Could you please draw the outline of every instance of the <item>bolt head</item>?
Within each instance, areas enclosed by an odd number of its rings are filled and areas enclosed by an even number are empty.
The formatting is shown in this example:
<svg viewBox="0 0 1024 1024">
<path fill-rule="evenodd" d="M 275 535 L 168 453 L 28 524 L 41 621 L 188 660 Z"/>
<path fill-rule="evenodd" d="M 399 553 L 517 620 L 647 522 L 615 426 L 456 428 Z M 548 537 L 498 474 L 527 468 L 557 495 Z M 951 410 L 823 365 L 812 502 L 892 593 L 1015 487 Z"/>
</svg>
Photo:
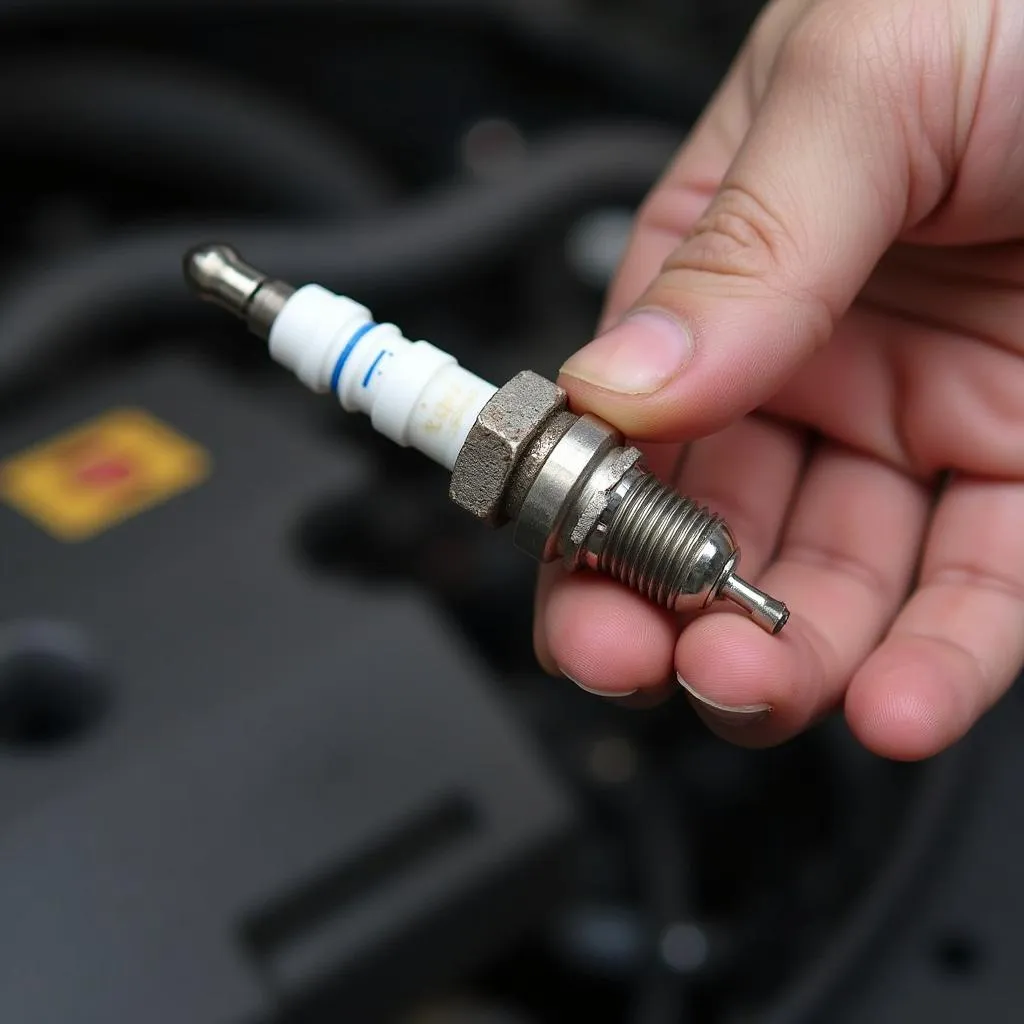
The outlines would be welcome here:
<svg viewBox="0 0 1024 1024">
<path fill-rule="evenodd" d="M 520 459 L 551 417 L 567 408 L 567 396 L 564 390 L 536 373 L 525 371 L 518 374 L 496 392 L 478 416 L 458 456 L 452 474 L 449 492 L 451 500 L 477 518 L 494 526 L 501 525 L 508 520 L 504 512 L 506 495 Z"/>
</svg>

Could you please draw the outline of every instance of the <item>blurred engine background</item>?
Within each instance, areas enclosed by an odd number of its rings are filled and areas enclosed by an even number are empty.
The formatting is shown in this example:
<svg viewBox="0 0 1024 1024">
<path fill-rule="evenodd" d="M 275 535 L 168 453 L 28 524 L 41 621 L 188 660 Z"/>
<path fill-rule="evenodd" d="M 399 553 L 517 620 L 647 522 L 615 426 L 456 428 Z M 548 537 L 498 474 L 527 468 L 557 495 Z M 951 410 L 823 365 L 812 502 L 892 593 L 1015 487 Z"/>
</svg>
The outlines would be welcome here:
<svg viewBox="0 0 1024 1024">
<path fill-rule="evenodd" d="M 137 0 L 0 0 L 0 142 L 5 154 L 0 292 L 0 458 L 33 462 L 34 514 L 9 484 L 0 514 L 0 1013 L 3 1024 L 352 1022 L 398 1024 L 790 1024 L 1020 1020 L 1024 833 L 1020 698 L 1013 694 L 961 748 L 921 766 L 887 764 L 864 753 L 835 721 L 778 751 L 742 753 L 708 736 L 681 699 L 644 712 L 593 699 L 538 672 L 531 650 L 533 564 L 449 505 L 441 472 L 385 444 L 273 367 L 253 338 L 185 293 L 178 260 L 193 243 L 223 238 L 276 276 L 343 289 L 496 382 L 525 367 L 549 374 L 589 336 L 635 209 L 711 93 L 756 14 L 757 0 Z M 174 462 L 169 443 L 203 467 L 194 484 L 163 492 L 145 468 Z M 100 416 L 115 439 L 131 428 L 138 467 L 105 457 L 97 434 L 70 434 Z M 102 487 L 137 470 L 137 488 L 107 507 Z"/>
</svg>

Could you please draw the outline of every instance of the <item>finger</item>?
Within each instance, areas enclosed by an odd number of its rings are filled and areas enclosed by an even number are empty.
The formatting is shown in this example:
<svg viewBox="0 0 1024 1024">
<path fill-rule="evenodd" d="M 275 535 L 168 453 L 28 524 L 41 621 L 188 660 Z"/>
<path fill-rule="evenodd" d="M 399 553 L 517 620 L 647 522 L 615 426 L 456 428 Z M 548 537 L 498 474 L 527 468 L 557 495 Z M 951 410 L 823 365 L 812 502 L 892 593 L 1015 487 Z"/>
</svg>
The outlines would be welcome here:
<svg viewBox="0 0 1024 1024">
<path fill-rule="evenodd" d="M 843 445 L 870 454 L 883 461 L 912 470 L 904 426 L 907 409 L 906 390 L 908 378 L 897 372 L 897 350 L 904 344 L 909 327 L 906 323 L 857 305 L 839 322 L 829 344 L 815 353 L 800 372 L 796 374 L 762 407 L 765 412 L 794 420 Z"/>
<path fill-rule="evenodd" d="M 549 595 L 556 582 L 566 578 L 568 574 L 557 562 L 540 566 L 535 594 L 534 611 L 533 642 L 536 657 L 544 670 L 553 675 L 564 675 L 552 651 L 547 632 L 547 610 Z M 665 445 L 641 445 L 644 461 L 650 471 L 664 481 L 671 482 L 677 478 L 684 448 L 677 444 Z M 665 676 L 669 675 L 671 659 L 671 649 L 664 656 Z"/>
<path fill-rule="evenodd" d="M 778 558 L 759 579 L 759 584 L 786 601 L 792 614 L 784 632 L 770 637 L 744 618 L 729 611 L 717 611 L 696 620 L 680 637 L 675 656 L 679 678 L 705 720 L 718 734 L 753 747 L 778 743 L 796 734 L 837 704 L 858 667 L 883 636 L 906 595 L 928 516 L 928 491 L 894 469 L 846 449 L 825 448 L 813 456 L 801 486 Z"/>
<path fill-rule="evenodd" d="M 744 418 L 718 433 L 694 443 L 690 448 L 678 478 L 678 490 L 722 516 L 730 526 L 741 551 L 741 571 L 753 578 L 759 576 L 775 552 L 805 462 L 805 442 L 802 433 L 791 427 L 761 417 L 754 416 Z"/>
<path fill-rule="evenodd" d="M 919 102 L 922 84 L 930 75 L 949 72 L 947 47 L 917 47 L 919 35 L 900 23 L 912 6 L 869 0 L 855 20 L 841 15 L 849 7 L 839 0 L 817 2 L 781 47 L 767 91 L 741 146 L 706 212 L 665 264 L 657 279 L 631 307 L 634 314 L 569 359 L 561 377 L 576 405 L 599 414 L 634 436 L 663 441 L 706 435 L 765 402 L 830 335 L 835 321 L 846 311 L 879 259 L 908 223 L 925 216 L 945 195 L 952 169 L 937 164 L 924 131 Z M 957 120 L 955 89 L 942 104 L 927 111 L 943 131 Z"/>
<path fill-rule="evenodd" d="M 888 253 L 862 291 L 861 299 L 904 318 L 939 325 L 951 333 L 983 339 L 1019 355 L 1024 347 L 1020 334 L 1021 296 L 1024 279 L 1021 255 L 1024 245 L 995 247 L 1004 261 L 1001 267 L 978 250 L 968 251 L 961 247 L 952 247 L 943 254 L 932 254 L 920 247 L 896 246 Z"/>
<path fill-rule="evenodd" d="M 841 322 L 830 345 L 823 349 L 764 406 L 767 411 L 794 418 L 845 444 L 870 452 L 924 479 L 950 466 L 973 475 L 1005 478 L 1024 476 L 1024 448 L 1019 441 L 1024 389 L 1024 359 L 997 343 L 987 343 L 956 328 L 891 315 L 858 305 Z M 1024 304 L 1016 297 L 1017 314 L 1024 312 Z"/>
<path fill-rule="evenodd" d="M 642 453 L 644 463 L 651 472 L 665 483 L 674 484 L 678 478 L 682 464 L 687 455 L 686 446 L 678 444 L 652 444 L 643 442 L 636 444 Z"/>
<path fill-rule="evenodd" d="M 558 676 L 562 674 L 551 650 L 547 630 L 547 607 L 551 590 L 557 580 L 565 576 L 565 572 L 558 563 L 550 563 L 539 566 L 535 592 L 533 622 L 533 643 L 535 655 L 543 670 L 551 675 Z"/>
<path fill-rule="evenodd" d="M 750 123 L 750 105 L 745 83 L 744 63 L 742 55 L 719 87 L 676 158 L 653 189 L 639 211 L 629 243 L 607 297 L 599 332 L 609 329 L 643 293 L 657 276 L 664 262 L 703 215 L 737 150 Z"/>
<path fill-rule="evenodd" d="M 540 610 L 545 648 L 558 673 L 568 678 L 587 691 L 603 696 L 621 697 L 657 688 L 671 678 L 673 653 L 678 630 L 674 616 L 650 603 L 640 595 L 605 577 L 587 572 L 552 575 Z"/>
<path fill-rule="evenodd" d="M 619 699 L 618 706 L 633 710 L 649 710 L 660 706 L 677 696 L 678 688 L 672 680 L 667 680 L 659 686 L 639 690 L 634 694 Z"/>
<path fill-rule="evenodd" d="M 1024 483 L 963 480 L 952 483 L 940 502 L 930 530 L 917 589 L 893 625 L 887 639 L 855 675 L 845 702 L 850 727 L 866 746 L 881 755 L 908 761 L 933 755 L 957 740 L 1010 686 L 1021 669 L 1024 652 Z"/>
</svg>

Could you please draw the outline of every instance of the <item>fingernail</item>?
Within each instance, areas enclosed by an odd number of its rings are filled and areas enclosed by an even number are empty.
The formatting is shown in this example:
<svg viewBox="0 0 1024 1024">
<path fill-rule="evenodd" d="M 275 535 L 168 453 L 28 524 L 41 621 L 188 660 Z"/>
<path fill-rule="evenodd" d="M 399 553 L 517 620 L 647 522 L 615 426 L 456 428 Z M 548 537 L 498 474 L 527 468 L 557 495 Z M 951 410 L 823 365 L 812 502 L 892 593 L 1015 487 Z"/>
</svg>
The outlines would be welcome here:
<svg viewBox="0 0 1024 1024">
<path fill-rule="evenodd" d="M 571 357 L 562 367 L 562 373 L 603 389 L 625 394 L 640 395 L 655 392 L 680 373 L 690 361 L 693 353 L 693 339 L 684 327 L 666 314 L 652 311 L 639 311 L 598 337 Z"/>
<path fill-rule="evenodd" d="M 563 675 L 580 689 L 589 694 L 603 698 L 622 698 L 630 696 L 639 692 L 636 688 L 627 691 L 615 690 L 605 690 L 586 685 L 582 683 L 569 674 L 562 670 Z"/>
<path fill-rule="evenodd" d="M 687 693 L 690 702 L 699 715 L 706 720 L 731 727 L 745 727 L 763 721 L 771 712 L 771 707 L 767 703 L 732 706 L 711 700 L 697 692 L 682 676 L 677 674 L 677 680 Z"/>
</svg>

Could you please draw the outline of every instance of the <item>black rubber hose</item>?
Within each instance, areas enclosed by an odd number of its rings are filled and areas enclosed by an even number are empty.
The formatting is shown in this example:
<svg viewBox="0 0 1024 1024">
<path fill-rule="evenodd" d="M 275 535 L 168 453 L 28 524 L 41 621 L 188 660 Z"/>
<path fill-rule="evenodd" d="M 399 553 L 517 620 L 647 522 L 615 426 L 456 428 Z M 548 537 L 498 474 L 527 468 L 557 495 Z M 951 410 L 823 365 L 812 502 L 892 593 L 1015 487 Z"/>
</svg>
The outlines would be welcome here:
<svg viewBox="0 0 1024 1024">
<path fill-rule="evenodd" d="M 695 922 L 693 841 L 686 807 L 681 805 L 668 774 L 658 762 L 648 757 L 639 737 L 599 723 L 615 721 L 599 713 L 585 723 L 574 700 L 527 692 L 523 696 L 522 716 L 539 732 L 556 765 L 570 780 L 596 833 L 612 835 L 626 862 L 629 912 L 637 924 L 626 949 L 620 949 L 615 971 L 605 974 L 606 979 L 628 980 L 630 990 L 621 1017 L 623 1024 L 685 1024 L 693 1018 L 688 978 L 678 973 L 664 957 L 663 940 L 670 927 Z M 604 972 L 592 951 L 577 945 L 574 926 L 556 929 L 555 950 L 574 973 Z M 592 752 L 602 736 L 610 736 L 613 745 L 621 744 L 630 770 L 618 779 L 594 772 Z M 580 892 L 582 903 L 569 903 L 570 908 L 602 904 L 600 895 Z"/>
<path fill-rule="evenodd" d="M 680 821 L 674 796 L 662 779 L 652 773 L 648 778 L 641 777 L 622 794 L 619 811 L 635 854 L 641 887 L 641 902 L 648 915 L 655 946 L 650 961 L 641 968 L 627 1015 L 628 1024 L 681 1024 L 693 1018 L 686 982 L 664 963 L 657 942 L 669 927 L 692 920 L 694 911 L 691 879 L 693 866 L 688 834 Z"/>
<path fill-rule="evenodd" d="M 339 132 L 314 122 L 256 90 L 188 67 L 174 67 L 113 56 L 108 59 L 28 59 L 5 62 L 0 72 L 0 149 L 42 150 L 58 160 L 88 161 L 102 170 L 113 168 L 131 175 L 147 174 L 163 182 L 181 181 L 189 188 L 201 186 L 204 195 L 229 198 L 269 214 L 335 218 L 378 207 L 392 196 L 384 178 Z"/>
<path fill-rule="evenodd" d="M 797 977 L 767 1011 L 753 1018 L 760 1024 L 825 1024 L 830 1018 L 829 1008 L 855 976 L 855 971 L 883 938 L 886 930 L 914 896 L 928 874 L 928 866 L 941 850 L 969 773 L 971 741 L 963 741 L 955 747 L 921 766 L 922 777 L 890 856 L 848 917 L 811 965 Z"/>
<path fill-rule="evenodd" d="M 690 124 L 697 117 L 724 70 L 711 63 L 699 41 L 682 53 L 671 54 L 596 27 L 592 17 L 583 17 L 554 2 L 523 3 L 519 0 L 481 2 L 477 0 L 149 0 L 143 5 L 134 0 L 0 0 L 0 20 L 28 25 L 79 18 L 84 25 L 115 16 L 122 25 L 137 17 L 140 23 L 151 23 L 154 18 L 220 20 L 234 17 L 242 26 L 261 16 L 323 15 L 333 19 L 358 18 L 386 26 L 399 18 L 407 24 L 450 25 L 453 32 L 470 30 L 513 42 L 558 67 L 569 70 L 647 110 L 650 116 Z"/>
<path fill-rule="evenodd" d="M 46 266 L 0 295 L 0 398 L 31 384 L 75 350 L 89 334 L 104 326 L 123 327 L 126 318 L 141 315 L 166 327 L 171 319 L 195 322 L 203 306 L 186 291 L 181 272 L 181 257 L 195 244 L 221 239 L 235 245 L 247 260 L 271 274 L 297 284 L 317 281 L 369 302 L 382 295 L 400 295 L 436 286 L 508 255 L 512 247 L 549 228 L 552 220 L 601 202 L 638 200 L 662 171 L 680 140 L 659 130 L 620 128 L 566 137 L 539 148 L 510 179 L 499 184 L 467 183 L 353 225 L 271 226 L 203 224 L 131 235 Z"/>
</svg>

